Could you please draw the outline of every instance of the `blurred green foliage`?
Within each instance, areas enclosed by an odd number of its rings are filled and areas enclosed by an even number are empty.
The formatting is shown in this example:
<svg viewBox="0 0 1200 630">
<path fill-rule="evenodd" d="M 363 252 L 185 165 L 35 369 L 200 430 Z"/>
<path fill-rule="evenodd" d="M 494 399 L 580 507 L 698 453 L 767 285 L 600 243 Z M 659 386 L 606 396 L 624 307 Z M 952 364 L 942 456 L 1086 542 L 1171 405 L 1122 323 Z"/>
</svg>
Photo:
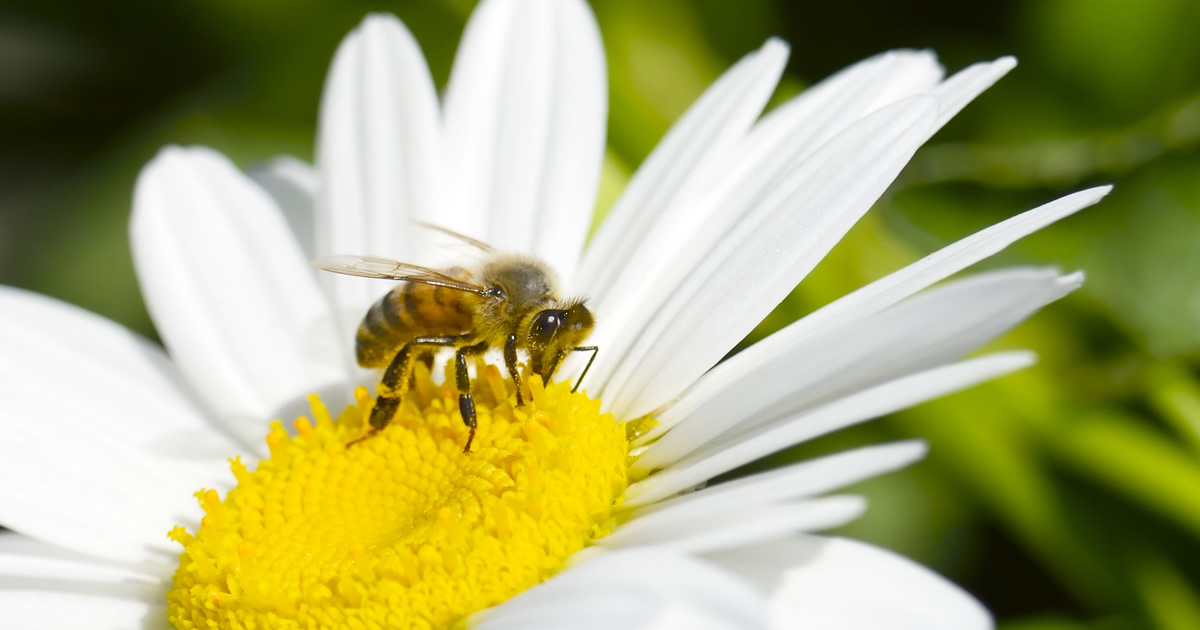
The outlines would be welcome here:
<svg viewBox="0 0 1200 630">
<path fill-rule="evenodd" d="M 977 60 L 1015 53 L 1023 65 L 972 105 L 921 151 L 884 200 L 754 334 L 752 340 L 954 239 L 1064 193 L 1107 181 L 1118 186 L 1104 203 L 1027 239 L 984 265 L 1035 263 L 1086 269 L 1087 285 L 994 345 L 1037 349 L 1043 361 L 1034 369 L 775 456 L 766 465 L 868 442 L 917 436 L 932 443 L 929 460 L 909 470 L 861 485 L 874 509 L 844 532 L 892 547 L 937 569 L 984 599 L 1006 630 L 1200 629 L 1200 205 L 1200 4 L 1192 0 L 1027 0 L 979 4 L 940 0 L 792 3 L 781 0 L 594 0 L 608 50 L 611 85 L 610 147 L 599 206 L 603 211 L 668 126 L 722 69 L 774 33 L 793 43 L 793 56 L 780 95 L 787 95 L 849 63 L 891 47 L 933 47 L 952 71 Z M 321 83 L 338 40 L 369 10 L 395 11 L 412 28 L 428 56 L 437 82 L 444 83 L 470 2 L 177 1 L 171 3 L 2 0 L 0 12 L 0 281 L 61 297 L 154 336 L 133 276 L 125 230 L 133 181 L 140 166 L 165 143 L 212 144 L 246 166 L 285 152 L 310 158 Z"/>
</svg>

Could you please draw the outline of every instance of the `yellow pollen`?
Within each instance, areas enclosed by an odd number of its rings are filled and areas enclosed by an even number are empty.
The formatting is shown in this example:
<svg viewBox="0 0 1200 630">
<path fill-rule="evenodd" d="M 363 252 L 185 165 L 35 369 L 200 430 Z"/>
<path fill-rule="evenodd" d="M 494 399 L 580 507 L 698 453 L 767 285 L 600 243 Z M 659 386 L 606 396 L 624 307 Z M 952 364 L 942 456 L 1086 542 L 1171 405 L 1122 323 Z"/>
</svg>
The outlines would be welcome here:
<svg viewBox="0 0 1200 630">
<path fill-rule="evenodd" d="M 470 455 L 461 453 L 467 432 L 458 413 L 457 392 L 452 384 L 437 386 L 419 364 L 414 387 L 410 387 L 396 416 L 382 433 L 347 448 L 346 444 L 364 435 L 372 401 L 363 387 L 356 391 L 356 402 L 335 421 L 316 397 L 310 397 L 315 423 L 303 417 L 295 421 L 296 437 L 289 437 L 278 421 L 266 439 L 272 456 L 250 471 L 237 457 L 230 462 L 238 484 L 222 501 L 214 489 L 196 493 L 205 515 L 195 536 L 177 526 L 168 535 L 184 547 L 168 598 L 168 620 L 179 629 L 452 628 L 473 612 L 498 604 L 558 572 L 570 556 L 610 531 L 614 503 L 625 490 L 628 446 L 625 426 L 599 411 L 600 404 L 560 383 L 545 387 L 531 377 L 525 406 L 516 409 L 513 387 L 494 366 L 486 366 L 474 387 L 479 429 Z"/>
</svg>

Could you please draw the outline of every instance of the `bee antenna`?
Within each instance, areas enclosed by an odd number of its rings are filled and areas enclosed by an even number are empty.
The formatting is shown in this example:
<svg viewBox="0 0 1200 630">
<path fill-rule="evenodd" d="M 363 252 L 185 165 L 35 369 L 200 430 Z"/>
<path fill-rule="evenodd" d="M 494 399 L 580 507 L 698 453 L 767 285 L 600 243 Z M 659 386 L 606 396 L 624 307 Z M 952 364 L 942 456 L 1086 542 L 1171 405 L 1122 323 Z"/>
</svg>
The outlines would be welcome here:
<svg viewBox="0 0 1200 630">
<path fill-rule="evenodd" d="M 413 223 L 421 227 L 444 234 L 463 243 L 476 248 L 486 253 L 491 253 L 495 252 L 495 248 L 485 242 L 444 227 L 430 223 L 418 220 L 412 220 Z"/>
</svg>

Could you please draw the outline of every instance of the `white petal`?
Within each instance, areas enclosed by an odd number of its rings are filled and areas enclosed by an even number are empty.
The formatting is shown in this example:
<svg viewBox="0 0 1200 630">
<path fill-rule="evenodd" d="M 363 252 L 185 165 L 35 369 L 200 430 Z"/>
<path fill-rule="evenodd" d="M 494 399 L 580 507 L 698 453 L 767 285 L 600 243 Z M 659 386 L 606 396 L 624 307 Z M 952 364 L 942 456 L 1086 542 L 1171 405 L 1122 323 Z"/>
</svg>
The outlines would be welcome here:
<svg viewBox="0 0 1200 630">
<path fill-rule="evenodd" d="M 811 549 L 815 541 L 825 538 L 806 535 L 798 535 L 782 539 L 775 539 L 753 544 L 701 554 L 699 557 L 712 562 L 724 569 L 733 573 L 750 584 L 767 598 L 774 594 L 781 588 L 785 573 L 798 566 L 801 566 L 813 556 Z"/>
<path fill-rule="evenodd" d="M 866 89 L 875 94 L 874 100 L 864 112 L 873 111 L 914 94 L 923 93 L 935 88 L 944 79 L 945 69 L 937 60 L 935 52 L 931 50 L 917 50 L 897 49 L 882 53 L 839 72 L 834 77 L 847 73 L 855 68 L 875 63 L 879 64 L 884 75 Z"/>
<path fill-rule="evenodd" d="M 980 274 L 933 289 L 868 318 L 854 320 L 800 344 L 779 343 L 774 337 L 790 338 L 786 330 L 761 342 L 755 362 L 741 361 L 728 370 L 720 366 L 704 376 L 679 402 L 661 413 L 662 426 L 675 427 L 643 453 L 638 469 L 659 469 L 725 433 L 737 434 L 767 421 L 894 378 L 953 361 L 979 347 L 1079 286 L 1081 275 L 1061 276 L 1056 270 L 1015 268 Z"/>
<path fill-rule="evenodd" d="M 341 358 L 346 351 L 335 331 L 329 307 L 275 203 L 219 153 L 207 149 L 171 147 L 163 150 L 141 173 L 136 186 L 131 231 L 134 258 L 146 304 L 174 361 L 217 418 L 248 444 L 261 446 L 268 422 L 274 418 L 290 419 L 308 411 L 303 397 L 316 391 L 329 395 L 328 405 L 336 408 L 346 394 L 348 376 Z"/>
<path fill-rule="evenodd" d="M 164 535 L 174 524 L 189 523 L 199 514 L 192 493 L 216 480 L 228 467 L 225 458 L 237 448 L 208 425 L 184 391 L 160 350 L 116 324 L 46 297 L 13 289 L 1 289 L 0 294 L 0 351 L 7 360 L 0 362 L 0 400 L 5 401 L 4 434 L 0 446 L 0 524 L 41 540 L 93 555 L 134 560 L 155 557 L 156 552 L 178 552 Z"/>
<path fill-rule="evenodd" d="M 801 414 L 764 426 L 724 443 L 697 451 L 666 469 L 630 486 L 626 491 L 624 504 L 631 508 L 650 504 L 694 487 L 725 472 L 792 445 L 965 388 L 1029 365 L 1033 362 L 1032 354 L 1015 352 L 997 354 L 937 368 L 895 380 L 868 390 L 856 393 Z"/>
<path fill-rule="evenodd" d="M 612 533 L 596 542 L 607 549 L 648 545 L 688 553 L 698 553 L 742 546 L 806 531 L 818 531 L 843 525 L 859 517 L 866 509 L 866 500 L 856 496 L 835 496 L 804 501 L 762 505 L 709 513 L 701 517 L 681 511 L 664 511 L 632 521 L 619 527 Z"/>
<path fill-rule="evenodd" d="M 116 323 L 69 304 L 35 293 L 0 285 L 0 354 L 5 360 L 0 363 L 0 398 L 5 406 L 6 426 L 23 422 L 55 425 L 51 418 L 65 420 L 78 415 L 80 425 L 91 424 L 127 443 L 167 459 L 216 457 L 222 460 L 237 449 L 233 442 L 211 426 L 185 388 L 178 373 L 159 347 Z"/>
<path fill-rule="evenodd" d="M 657 245 L 629 256 L 621 281 L 622 292 L 613 304 L 600 301 L 593 305 L 600 314 L 600 327 L 590 342 L 608 350 L 593 369 L 592 380 L 606 385 L 612 376 L 616 388 L 603 391 L 606 400 L 635 396 L 620 384 L 630 377 L 631 364 L 664 377 L 666 390 L 641 394 L 661 402 L 674 397 L 711 362 L 693 360 L 692 354 L 723 356 L 737 340 L 723 340 L 720 348 L 691 343 L 681 356 L 661 358 L 669 363 L 650 370 L 639 355 L 654 345 L 665 329 L 675 325 L 676 313 L 685 298 L 677 296 L 674 304 L 667 300 L 677 286 L 686 293 L 702 282 L 715 291 L 712 280 L 696 280 L 705 264 L 713 264 L 711 252 L 726 243 L 733 228 L 746 223 L 742 216 L 809 158 L 815 149 L 867 114 L 909 95 L 925 93 L 938 97 L 938 115 L 927 131 L 926 139 L 975 96 L 1012 67 L 1012 59 L 974 66 L 937 85 L 942 71 L 931 54 L 897 51 L 862 63 L 834 77 L 814 89 L 767 115 L 728 161 L 725 178 L 717 178 L 705 188 L 691 192 L 680 205 L 688 209 L 682 218 L 660 224 L 645 240 Z M 772 302 L 736 329 L 747 331 L 778 302 Z M 737 287 L 754 294 L 754 283 L 744 281 L 751 273 L 743 273 Z M 641 343 L 624 360 L 625 372 L 620 372 L 621 356 L 629 343 Z M 651 410 L 644 403 L 633 412 L 612 408 L 618 414 L 636 416 Z M 727 267 L 745 269 L 737 248 Z M 780 300 L 791 287 L 768 287 Z M 754 245 L 739 250 L 746 257 L 753 257 Z M 815 248 L 817 260 L 828 248 Z M 843 232 L 826 235 L 836 242 Z M 741 301 L 729 300 L 723 306 L 736 311 L 730 305 Z"/>
<path fill-rule="evenodd" d="M 7 428 L 5 438 L 0 444 L 0 472 L 6 481 L 0 486 L 0 524 L 32 537 L 93 556 L 144 562 L 180 551 L 165 535 L 174 525 L 196 526 L 201 513 L 192 494 L 202 487 L 214 487 L 220 469 L 215 461 L 207 468 L 209 473 L 145 454 L 129 446 L 119 437 L 96 428 L 83 427 L 84 419 L 101 423 L 104 417 L 96 413 L 65 419 L 54 415 L 40 420 L 43 424 L 56 423 L 54 427 L 33 428 L 34 421 Z"/>
<path fill-rule="evenodd" d="M 262 165 L 253 169 L 249 174 L 274 200 L 281 210 L 306 258 L 312 259 L 317 258 L 315 240 L 315 207 L 319 186 L 319 175 L 315 167 L 299 159 L 289 155 L 281 155 Z"/>
<path fill-rule="evenodd" d="M 781 586 L 772 597 L 770 619 L 771 630 L 798 630 L 836 628 L 851 630 L 987 630 L 993 627 L 992 618 L 978 601 L 934 572 L 892 552 L 855 541 L 838 538 L 802 537 L 788 545 L 779 544 L 765 550 L 780 558 L 794 559 L 797 565 L 784 573 Z"/>
<path fill-rule="evenodd" d="M 421 263 L 430 253 L 423 250 L 414 219 L 442 223 L 438 199 L 441 182 L 441 137 L 436 92 L 421 50 L 408 29 L 392 15 L 371 14 L 341 42 L 331 66 L 322 98 L 316 156 L 321 178 L 316 221 L 316 251 L 319 256 L 346 254 L 382 256 Z M 333 294 L 344 338 L 349 339 L 369 305 L 389 289 L 385 282 L 328 275 L 323 281 Z"/>
<path fill-rule="evenodd" d="M 1111 190 L 1112 186 L 1103 186 L 1074 193 L 989 227 L 954 243 L 823 307 L 714 368 L 713 373 L 724 371 L 731 375 L 742 373 L 773 355 L 793 352 L 799 343 L 824 331 L 874 314 L 1000 251 L 1017 240 L 1099 201 Z"/>
<path fill-rule="evenodd" d="M 637 550 L 599 554 L 502 604 L 471 617 L 469 626 L 481 630 L 505 630 L 510 629 L 557 630 L 562 628 L 608 630 L 615 628 L 651 628 L 672 627 L 658 625 L 672 608 L 678 607 L 691 611 L 717 628 L 761 628 L 765 622 L 766 601 L 750 587 L 705 563 L 677 554 L 659 550 Z"/>
<path fill-rule="evenodd" d="M 466 27 L 447 87 L 445 107 L 448 190 L 450 214 L 437 222 L 490 242 L 501 250 L 536 254 L 569 278 L 577 264 L 595 201 L 605 142 L 607 91 L 603 48 L 592 11 L 583 0 L 486 0 L 478 6 Z"/>
<path fill-rule="evenodd" d="M 10 533 L 0 533 L 0 627 L 28 629 L 33 628 L 77 628 L 98 629 L 167 628 L 165 595 L 173 568 L 165 563 L 142 567 L 93 560 Z"/>
<path fill-rule="evenodd" d="M 1016 58 L 1007 56 L 990 62 L 982 62 L 974 64 L 956 74 L 936 88 L 934 92 L 938 97 L 941 106 L 937 125 L 938 129 L 945 124 L 963 108 L 1017 65 Z"/>
<path fill-rule="evenodd" d="M 136 563 L 124 561 L 103 560 L 63 549 L 13 532 L 0 532 L 0 579 L 16 577 L 47 579 L 65 579 L 103 583 L 137 582 L 162 586 L 170 580 L 175 568 L 170 562 L 173 558 L 162 558 L 163 562 Z"/>
<path fill-rule="evenodd" d="M 943 73 L 934 56 L 927 52 L 894 51 L 856 64 L 808 90 L 765 116 L 738 145 L 712 152 L 703 168 L 693 169 L 683 188 L 666 207 L 641 210 L 634 229 L 609 217 L 588 256 L 604 250 L 603 286 L 587 288 L 592 306 L 599 314 L 600 328 L 589 343 L 606 349 L 591 375 L 592 382 L 605 383 L 617 365 L 616 357 L 636 338 L 670 294 L 672 288 L 680 285 L 766 195 L 825 143 L 868 114 L 904 98 L 933 89 Z M 627 231 L 620 235 L 623 250 L 610 252 L 602 247 L 605 230 L 615 232 L 619 227 Z M 577 360 L 564 365 L 563 375 L 570 376 L 582 365 Z M 769 51 L 781 66 L 785 50 Z M 757 105 L 759 94 L 754 93 L 751 101 Z M 606 291 L 611 286 L 619 287 L 619 291 Z"/>
<path fill-rule="evenodd" d="M 146 561 L 180 551 L 165 535 L 175 525 L 195 526 L 200 512 L 192 493 L 206 485 L 200 481 L 204 474 L 141 453 L 109 434 L 63 422 L 61 428 L 72 433 L 57 436 L 25 426 L 9 428 L 0 449 L 4 462 L 0 467 L 6 481 L 0 488 L 0 523 L 26 535 L 89 555 L 107 558 Z M 211 467 L 214 474 L 221 469 Z"/>
<path fill-rule="evenodd" d="M 643 518 L 705 519 L 708 515 L 741 510 L 778 502 L 812 497 L 905 467 L 925 456 L 929 448 L 922 441 L 907 441 L 875 446 L 864 447 L 782 467 L 705 488 L 633 510 L 631 515 L 634 523 Z"/>
<path fill-rule="evenodd" d="M 982 230 L 835 301 L 714 367 L 677 401 L 655 418 L 661 423 L 639 441 L 644 443 L 660 436 L 684 418 L 699 410 L 715 404 L 720 397 L 737 390 L 750 380 L 769 372 L 764 366 L 781 357 L 798 357 L 797 350 L 817 334 L 874 314 L 985 258 L 998 252 L 1017 240 L 1100 200 L 1111 190 L 1111 186 L 1103 186 L 1074 193 Z"/>
<path fill-rule="evenodd" d="M 765 115 L 736 150 L 736 155 L 729 159 L 727 167 L 735 173 L 740 186 L 762 186 L 755 180 L 764 177 L 762 166 L 769 158 L 783 165 L 798 163 L 862 117 L 905 98 L 929 92 L 937 86 L 944 72 L 932 52 L 899 50 L 885 53 L 851 66 L 815 85 Z"/>
<path fill-rule="evenodd" d="M 148 586 L 137 584 L 104 584 L 80 583 L 69 580 L 42 580 L 22 578 L 14 580 L 13 588 L 0 588 L 0 627 L 24 630 L 52 630 L 75 629 L 100 630 L 169 630 L 166 614 L 164 590 L 161 586 Z"/>
<path fill-rule="evenodd" d="M 930 97 L 912 97 L 867 116 L 818 150 L 776 185 L 768 186 L 750 211 L 691 272 L 643 329 L 623 333 L 598 359 L 596 369 L 618 364 L 611 380 L 604 383 L 603 395 L 617 417 L 637 417 L 654 409 L 674 397 L 719 360 L 780 302 L 875 201 L 927 136 L 936 113 L 936 102 Z"/>
<path fill-rule="evenodd" d="M 691 605 L 677 604 L 670 604 L 658 613 L 644 625 L 645 630 L 746 630 L 747 626 L 731 622 L 695 609 Z"/>
<path fill-rule="evenodd" d="M 706 181 L 708 175 L 743 138 L 775 89 L 788 55 L 788 46 L 780 40 L 771 38 L 760 49 L 745 56 L 714 82 L 671 128 L 636 172 L 616 204 L 609 213 L 586 251 L 577 284 L 579 289 L 587 289 L 589 298 L 598 303 L 604 299 L 632 253 L 646 248 L 645 237 L 667 208 L 674 207 L 680 191 Z"/>
<path fill-rule="evenodd" d="M 684 273 L 735 223 L 753 197 L 746 193 L 760 189 L 862 116 L 903 98 L 930 90 L 943 75 L 932 53 L 896 51 L 861 62 L 816 85 L 765 116 L 737 146 L 716 146 L 709 148 L 702 167 L 680 164 L 690 176 L 674 199 L 658 201 L 658 207 L 647 208 L 632 219 L 640 225 L 631 225 L 619 215 L 620 205 L 609 216 L 588 253 L 591 266 L 602 270 L 592 284 L 586 285 L 595 304 L 602 309 L 612 297 L 640 304 L 651 295 L 630 296 L 631 290 L 656 291 L 663 283 L 648 280 L 671 270 Z M 758 111 L 775 80 L 787 53 L 783 44 L 771 39 L 761 52 L 748 57 L 738 66 L 749 66 L 749 60 L 771 71 L 748 97 L 735 92 L 731 100 L 744 106 L 744 114 Z M 625 197 L 641 198 L 635 185 L 645 171 L 647 176 L 661 176 L 653 161 L 656 151 L 638 173 Z M 692 109 L 699 109 L 726 78 L 722 78 Z M 693 137 L 687 146 L 696 151 L 707 148 Z M 745 132 L 740 116 L 730 131 Z M 662 143 L 677 142 L 674 129 Z M 610 240 L 620 240 L 616 249 L 605 242 L 606 233 Z M 619 286 L 620 296 L 611 296 L 608 289 Z M 675 126 L 683 133 L 686 116 Z M 630 326 L 623 320 L 615 326 Z"/>
</svg>

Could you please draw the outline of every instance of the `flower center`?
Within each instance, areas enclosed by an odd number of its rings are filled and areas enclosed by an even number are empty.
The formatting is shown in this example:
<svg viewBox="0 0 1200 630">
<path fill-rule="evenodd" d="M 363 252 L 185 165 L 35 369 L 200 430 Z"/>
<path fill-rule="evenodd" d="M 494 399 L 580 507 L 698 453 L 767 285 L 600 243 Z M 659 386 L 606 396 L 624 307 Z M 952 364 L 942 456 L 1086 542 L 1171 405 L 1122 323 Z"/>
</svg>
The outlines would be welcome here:
<svg viewBox="0 0 1200 630">
<path fill-rule="evenodd" d="M 334 421 L 315 396 L 310 399 L 316 426 L 303 417 L 295 422 L 299 435 L 291 439 L 277 421 L 267 439 L 272 456 L 251 472 L 237 458 L 231 462 L 238 484 L 222 501 L 214 489 L 196 493 L 206 514 L 195 536 L 176 526 L 169 536 L 184 546 L 168 599 L 168 616 L 175 628 L 448 628 L 472 613 L 503 601 L 560 571 L 569 556 L 605 534 L 612 525 L 613 504 L 625 489 L 628 446 L 624 427 L 583 394 L 572 394 L 566 382 L 547 386 L 530 377 L 528 404 L 516 409 L 513 385 L 488 365 L 474 387 L 479 429 L 471 454 L 462 454 L 467 432 L 457 413 L 457 392 L 452 385 L 436 386 L 420 365 L 398 413 L 383 432 L 348 448 L 346 444 L 364 435 L 371 402 L 363 387 L 355 393 L 359 401 Z"/>
</svg>

